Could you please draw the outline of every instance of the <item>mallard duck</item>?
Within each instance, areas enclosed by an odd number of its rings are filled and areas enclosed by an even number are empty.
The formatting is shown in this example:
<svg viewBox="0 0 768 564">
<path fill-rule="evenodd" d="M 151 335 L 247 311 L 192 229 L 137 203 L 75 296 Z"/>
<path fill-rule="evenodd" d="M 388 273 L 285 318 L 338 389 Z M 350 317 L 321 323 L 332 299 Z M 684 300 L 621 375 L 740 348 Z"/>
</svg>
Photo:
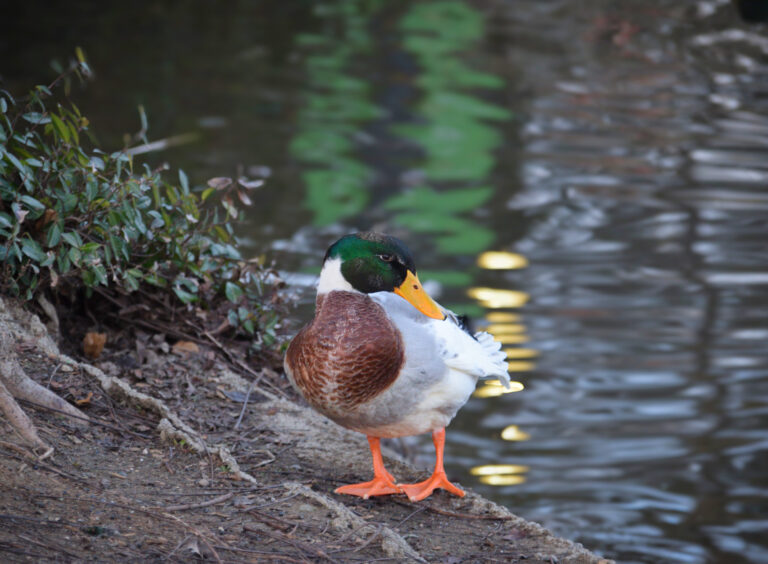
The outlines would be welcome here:
<svg viewBox="0 0 768 564">
<path fill-rule="evenodd" d="M 482 332 L 472 335 L 455 314 L 437 304 L 423 289 L 411 254 L 401 240 L 371 231 L 343 236 L 331 246 L 326 253 L 318 283 L 315 316 L 294 338 L 287 349 L 284 365 L 288 379 L 312 407 L 338 424 L 367 436 L 373 460 L 374 477 L 371 481 L 339 487 L 335 493 L 364 497 L 404 493 L 413 501 L 423 500 L 438 487 L 463 498 L 464 492 L 448 480 L 443 467 L 445 428 L 472 393 L 479 378 L 495 378 L 509 386 L 506 357 L 490 334 Z M 430 479 L 414 484 L 399 484 L 385 468 L 380 448 L 380 439 L 421 434 L 431 431 L 436 452 L 435 467 Z"/>
</svg>

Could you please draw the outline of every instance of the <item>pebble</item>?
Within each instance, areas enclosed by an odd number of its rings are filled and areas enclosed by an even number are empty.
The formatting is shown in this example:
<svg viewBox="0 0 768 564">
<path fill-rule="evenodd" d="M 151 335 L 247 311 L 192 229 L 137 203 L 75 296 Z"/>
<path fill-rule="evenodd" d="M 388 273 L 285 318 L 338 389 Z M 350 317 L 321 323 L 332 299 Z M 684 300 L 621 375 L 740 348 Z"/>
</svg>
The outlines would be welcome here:
<svg viewBox="0 0 768 564">
<path fill-rule="evenodd" d="M 209 486 L 210 482 L 208 479 L 202 478 L 204 479 L 201 479 L 197 482 L 200 487 L 205 487 Z"/>
</svg>

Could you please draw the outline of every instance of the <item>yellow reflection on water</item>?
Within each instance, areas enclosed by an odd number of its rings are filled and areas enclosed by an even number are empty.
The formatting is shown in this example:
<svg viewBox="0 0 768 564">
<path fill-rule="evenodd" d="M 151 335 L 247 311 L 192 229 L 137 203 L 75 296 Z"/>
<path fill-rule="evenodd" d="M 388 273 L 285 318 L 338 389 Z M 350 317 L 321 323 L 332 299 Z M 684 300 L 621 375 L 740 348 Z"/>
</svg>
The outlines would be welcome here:
<svg viewBox="0 0 768 564">
<path fill-rule="evenodd" d="M 474 467 L 470 470 L 470 474 L 477 476 L 485 476 L 499 474 L 520 474 L 528 472 L 529 468 L 527 465 L 505 464 L 487 464 Z"/>
<path fill-rule="evenodd" d="M 520 323 L 492 323 L 484 329 L 494 335 L 509 334 L 515 334 L 524 333 L 526 329 L 524 325 Z"/>
<path fill-rule="evenodd" d="M 502 384 L 495 380 L 491 380 L 484 382 L 477 388 L 473 394 L 474 397 L 483 398 L 498 397 L 505 394 L 518 392 L 523 390 L 524 386 L 522 383 L 515 381 L 510 382 L 510 388 L 505 388 Z"/>
<path fill-rule="evenodd" d="M 532 348 L 516 347 L 511 345 L 519 345 L 529 341 L 521 314 L 501 310 L 523 307 L 531 297 L 525 292 L 501 288 L 483 287 L 472 287 L 467 292 L 470 297 L 488 310 L 485 319 L 488 324 L 485 328 L 497 342 L 505 345 L 502 349 L 507 355 L 509 373 L 533 371 L 538 351 Z M 471 473 L 478 477 L 479 482 L 494 486 L 510 486 L 522 484 L 526 481 L 527 466 L 510 464 L 488 464 L 472 468 Z M 479 255 L 477 262 L 482 269 L 513 269 L 526 267 L 528 263 L 526 258 L 515 253 L 495 252 L 485 252 Z M 472 395 L 477 398 L 492 398 L 524 390 L 524 385 L 518 381 L 512 381 L 509 390 L 499 382 L 492 379 L 481 383 Z M 501 439 L 507 441 L 528 441 L 531 436 L 516 425 L 508 425 L 500 433 Z"/>
<path fill-rule="evenodd" d="M 491 309 L 519 307 L 523 306 L 529 299 L 529 294 L 521 291 L 484 287 L 473 287 L 468 290 L 469 297 L 478 301 L 484 306 Z"/>
<path fill-rule="evenodd" d="M 535 366 L 535 363 L 527 361 L 512 361 L 508 363 L 508 372 L 524 372 L 533 370 Z"/>
<path fill-rule="evenodd" d="M 518 485 L 523 483 L 526 481 L 526 477 L 522 475 L 494 475 L 490 476 L 483 476 L 479 478 L 480 483 L 497 486 Z"/>
<path fill-rule="evenodd" d="M 477 261 L 478 265 L 482 268 L 489 269 L 518 269 L 528 267 L 528 260 L 522 255 L 516 253 L 495 251 L 488 251 L 480 254 Z"/>
<path fill-rule="evenodd" d="M 487 386 L 496 387 L 506 389 L 512 392 L 520 391 L 525 388 L 522 383 L 515 381 L 510 381 L 510 388 L 506 388 L 503 384 L 496 379 L 493 379 L 482 382 Z"/>
<path fill-rule="evenodd" d="M 509 464 L 490 464 L 475 467 L 470 470 L 471 475 L 479 476 L 479 481 L 486 484 L 502 486 L 503 485 L 517 485 L 525 482 L 526 478 L 524 474 L 528 472 L 529 466 Z"/>
<path fill-rule="evenodd" d="M 519 344 L 528 342 L 529 340 L 528 336 L 524 334 L 520 334 L 516 335 L 512 334 L 513 335 L 501 335 L 495 336 L 495 340 L 503 344 Z"/>
<path fill-rule="evenodd" d="M 507 347 L 502 349 L 506 354 L 509 359 L 513 359 L 534 358 L 539 354 L 537 350 L 528 348 Z"/>
<path fill-rule="evenodd" d="M 530 439 L 530 435 L 527 433 L 519 429 L 518 425 L 509 425 L 502 431 L 501 436 L 502 440 L 513 441 L 525 441 Z"/>
<path fill-rule="evenodd" d="M 490 311 L 484 318 L 490 323 L 512 323 L 521 321 L 521 315 L 509 312 L 495 311 Z"/>
</svg>

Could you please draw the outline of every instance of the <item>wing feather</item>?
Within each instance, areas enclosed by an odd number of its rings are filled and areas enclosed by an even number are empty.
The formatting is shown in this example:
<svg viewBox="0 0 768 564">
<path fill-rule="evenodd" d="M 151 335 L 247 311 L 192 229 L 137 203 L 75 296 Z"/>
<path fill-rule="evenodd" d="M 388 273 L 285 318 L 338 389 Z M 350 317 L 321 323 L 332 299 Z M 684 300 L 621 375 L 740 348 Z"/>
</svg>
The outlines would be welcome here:
<svg viewBox="0 0 768 564">
<path fill-rule="evenodd" d="M 501 344 L 493 339 L 492 335 L 486 332 L 478 332 L 472 335 L 464 331 L 459 325 L 449 322 L 450 317 L 444 321 L 435 321 L 433 325 L 437 339 L 443 343 L 441 350 L 445 362 L 449 367 L 468 373 L 476 378 L 485 379 L 498 379 L 505 387 L 509 388 L 510 380 L 506 355 L 501 349 Z"/>
<path fill-rule="evenodd" d="M 506 355 L 501 349 L 501 345 L 488 332 L 478 332 L 473 335 L 453 312 L 443 308 L 447 319 L 437 320 L 423 315 L 405 300 L 397 295 L 387 292 L 369 294 L 376 301 L 382 305 L 390 317 L 404 332 L 404 339 L 414 334 L 405 327 L 419 327 L 419 333 L 426 332 L 434 346 L 435 351 L 449 368 L 465 373 L 476 379 L 497 379 L 506 387 L 511 386 Z"/>
</svg>

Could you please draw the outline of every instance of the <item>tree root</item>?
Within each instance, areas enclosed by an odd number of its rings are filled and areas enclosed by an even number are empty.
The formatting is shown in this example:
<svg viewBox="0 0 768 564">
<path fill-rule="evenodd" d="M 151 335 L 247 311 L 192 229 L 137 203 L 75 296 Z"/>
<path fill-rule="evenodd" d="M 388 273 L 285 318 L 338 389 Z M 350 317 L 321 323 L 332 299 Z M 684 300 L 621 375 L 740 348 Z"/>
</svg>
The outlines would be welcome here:
<svg viewBox="0 0 768 564">
<path fill-rule="evenodd" d="M 69 414 L 77 417 L 76 421 L 81 425 L 87 424 L 87 417 L 79 410 L 49 390 L 40 385 L 28 377 L 19 363 L 12 348 L 8 335 L 2 335 L 0 339 L 0 410 L 10 425 L 31 448 L 44 450 L 40 459 L 48 458 L 53 452 L 53 448 L 40 439 L 35 426 L 18 404 L 17 399 L 26 400 L 33 403 Z"/>
<path fill-rule="evenodd" d="M 35 426 L 26 414 L 20 407 L 0 378 L 0 410 L 3 414 L 10 425 L 21 437 L 27 444 L 34 448 L 41 448 L 47 451 L 50 447 L 40 439 Z"/>
<path fill-rule="evenodd" d="M 18 434 L 26 445 L 32 448 L 36 455 L 38 450 L 42 450 L 41 460 L 50 456 L 53 452 L 53 448 L 41 439 L 34 424 L 18 404 L 17 400 L 23 400 L 76 417 L 74 421 L 79 425 L 87 425 L 88 418 L 82 412 L 48 389 L 42 386 L 27 376 L 17 358 L 15 350 L 16 343 L 19 339 L 18 327 L 8 327 L 6 318 L 9 311 L 4 304 L 0 303 L 0 320 L 5 325 L 0 332 L 0 411 L 10 425 Z M 39 327 L 33 327 L 32 336 L 44 330 L 38 320 Z M 42 348 L 48 349 L 46 342 Z"/>
<path fill-rule="evenodd" d="M 75 421 L 82 425 L 87 425 L 88 417 L 75 407 L 50 390 L 42 386 L 27 376 L 23 369 L 14 356 L 5 356 L 0 345 L 0 377 L 8 390 L 15 398 L 33 403 L 62 412 L 66 415 L 71 415 Z"/>
</svg>

